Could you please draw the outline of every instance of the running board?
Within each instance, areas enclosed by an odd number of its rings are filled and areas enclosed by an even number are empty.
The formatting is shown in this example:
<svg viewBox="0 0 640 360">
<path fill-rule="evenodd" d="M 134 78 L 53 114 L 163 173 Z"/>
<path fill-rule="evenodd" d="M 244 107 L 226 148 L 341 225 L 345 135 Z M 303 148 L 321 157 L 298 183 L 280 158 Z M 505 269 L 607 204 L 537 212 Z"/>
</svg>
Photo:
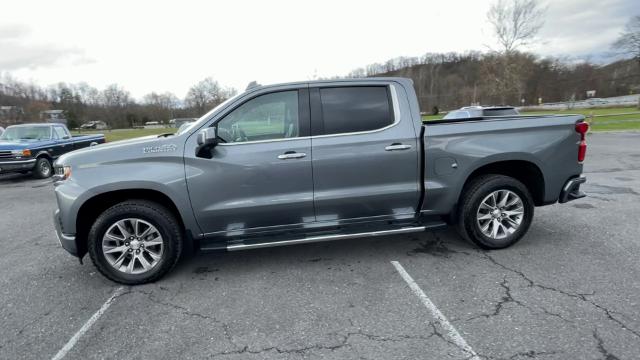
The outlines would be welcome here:
<svg viewBox="0 0 640 360">
<path fill-rule="evenodd" d="M 292 245 L 319 242 L 368 237 L 371 237 L 419 232 L 425 231 L 427 227 L 425 226 L 418 226 L 416 227 L 407 227 L 396 229 L 376 231 L 347 234 L 335 234 L 331 235 L 315 236 L 297 239 L 262 243 L 255 243 L 243 244 L 245 243 L 227 245 L 226 249 L 229 251 L 235 251 L 253 249 Z"/>
</svg>

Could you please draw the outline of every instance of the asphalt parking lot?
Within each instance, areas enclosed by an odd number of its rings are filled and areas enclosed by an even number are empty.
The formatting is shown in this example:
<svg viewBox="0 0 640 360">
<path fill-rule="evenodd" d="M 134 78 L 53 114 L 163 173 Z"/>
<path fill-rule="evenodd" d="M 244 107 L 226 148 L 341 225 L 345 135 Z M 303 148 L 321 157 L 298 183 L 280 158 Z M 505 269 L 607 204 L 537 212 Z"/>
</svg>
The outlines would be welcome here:
<svg viewBox="0 0 640 360">
<path fill-rule="evenodd" d="M 462 241 L 453 231 L 315 244 L 227 253 L 198 254 L 180 263 L 174 271 L 157 283 L 135 287 L 121 287 L 100 276 L 86 257 L 85 266 L 59 248 L 50 218 L 55 204 L 50 180 L 35 180 L 23 175 L 0 175 L 0 324 L 0 359 L 34 359 L 143 358 L 156 359 L 193 358 L 232 359 L 446 359 L 632 359 L 640 357 L 640 145 L 640 133 L 590 134 L 586 168 L 588 197 L 568 204 L 538 208 L 529 234 L 511 249 L 483 252 Z"/>
</svg>

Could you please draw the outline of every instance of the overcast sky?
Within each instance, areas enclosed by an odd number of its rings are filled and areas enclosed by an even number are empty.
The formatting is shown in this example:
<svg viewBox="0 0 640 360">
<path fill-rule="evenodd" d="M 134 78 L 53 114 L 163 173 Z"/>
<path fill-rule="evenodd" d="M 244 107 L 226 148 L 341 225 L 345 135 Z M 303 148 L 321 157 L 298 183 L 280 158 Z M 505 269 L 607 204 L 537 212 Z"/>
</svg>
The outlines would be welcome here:
<svg viewBox="0 0 640 360">
<path fill-rule="evenodd" d="M 86 82 L 101 89 L 108 84 L 119 83 L 138 98 L 151 91 L 171 91 L 182 99 L 190 86 L 210 75 L 222 84 L 242 90 L 252 79 L 264 84 L 346 74 L 353 69 L 399 56 L 417 56 L 430 52 L 485 50 L 494 43 L 485 15 L 492 1 L 479 0 L 377 1 L 328 0 L 318 1 L 189 1 L 118 1 L 19 0 L 3 2 L 0 12 L 0 72 L 8 72 L 19 79 L 47 85 L 59 82 Z M 631 16 L 640 14 L 640 0 L 546 0 L 548 8 L 545 25 L 540 33 L 540 43 L 530 49 L 538 54 L 582 58 L 593 53 L 593 59 L 600 59 Z"/>
</svg>

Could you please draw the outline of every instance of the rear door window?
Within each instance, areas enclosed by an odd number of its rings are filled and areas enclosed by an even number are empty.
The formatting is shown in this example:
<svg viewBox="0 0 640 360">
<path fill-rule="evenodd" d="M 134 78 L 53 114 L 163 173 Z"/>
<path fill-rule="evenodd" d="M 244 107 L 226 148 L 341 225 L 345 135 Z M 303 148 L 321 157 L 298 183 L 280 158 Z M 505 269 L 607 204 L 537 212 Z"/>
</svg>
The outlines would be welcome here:
<svg viewBox="0 0 640 360">
<path fill-rule="evenodd" d="M 394 120 L 390 94 L 387 86 L 361 86 L 357 87 L 337 87 L 320 89 L 320 96 L 324 129 L 323 134 L 338 134 L 377 130 L 393 124 Z"/>
</svg>

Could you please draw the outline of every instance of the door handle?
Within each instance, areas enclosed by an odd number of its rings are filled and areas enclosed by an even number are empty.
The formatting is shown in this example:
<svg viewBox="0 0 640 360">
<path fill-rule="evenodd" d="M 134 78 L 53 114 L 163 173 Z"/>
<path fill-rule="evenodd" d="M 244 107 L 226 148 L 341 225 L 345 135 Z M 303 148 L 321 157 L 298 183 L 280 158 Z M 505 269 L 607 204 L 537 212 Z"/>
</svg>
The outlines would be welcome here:
<svg viewBox="0 0 640 360">
<path fill-rule="evenodd" d="M 278 155 L 278 159 L 284 160 L 291 159 L 303 158 L 306 157 L 306 153 L 288 152 L 285 153 L 280 155 Z"/>
<path fill-rule="evenodd" d="M 411 149 L 411 145 L 407 145 L 398 143 L 395 143 L 393 144 L 385 147 L 386 152 L 387 151 L 406 150 Z"/>
</svg>

